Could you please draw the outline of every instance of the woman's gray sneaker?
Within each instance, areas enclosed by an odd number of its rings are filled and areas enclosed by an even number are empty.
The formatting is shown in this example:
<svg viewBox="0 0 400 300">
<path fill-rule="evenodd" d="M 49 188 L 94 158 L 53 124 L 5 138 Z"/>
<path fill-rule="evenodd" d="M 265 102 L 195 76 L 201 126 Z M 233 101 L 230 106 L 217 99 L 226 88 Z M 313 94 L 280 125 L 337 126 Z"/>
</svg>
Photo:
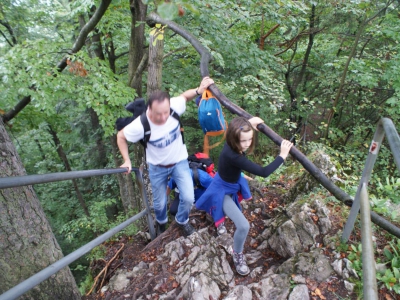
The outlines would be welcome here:
<svg viewBox="0 0 400 300">
<path fill-rule="evenodd" d="M 220 223 L 217 227 L 217 234 L 220 235 L 227 233 L 227 230 L 224 224 L 224 222 Z"/>
<path fill-rule="evenodd" d="M 244 252 L 240 253 L 233 252 L 233 258 L 234 264 L 238 273 L 239 274 L 243 276 L 248 275 L 250 272 L 250 270 L 246 263 L 246 261 L 243 253 Z"/>
</svg>

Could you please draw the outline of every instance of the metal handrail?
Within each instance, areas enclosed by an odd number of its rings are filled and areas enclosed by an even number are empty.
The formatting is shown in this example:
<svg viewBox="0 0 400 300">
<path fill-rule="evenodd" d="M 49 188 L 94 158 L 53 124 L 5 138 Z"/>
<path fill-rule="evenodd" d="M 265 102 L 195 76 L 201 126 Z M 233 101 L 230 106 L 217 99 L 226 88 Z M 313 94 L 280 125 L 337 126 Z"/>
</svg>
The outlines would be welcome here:
<svg viewBox="0 0 400 300">
<path fill-rule="evenodd" d="M 360 210 L 360 194 L 363 182 L 368 185 L 372 171 L 374 165 L 385 133 L 387 137 L 391 151 L 394 157 L 398 169 L 400 172 L 400 139 L 398 134 L 393 123 L 390 119 L 386 118 L 382 118 L 378 123 L 376 132 L 375 133 L 369 149 L 369 153 L 366 161 L 362 175 L 359 186 L 357 191 L 350 211 L 349 216 L 343 231 L 342 238 L 342 242 L 347 242 L 354 227 L 354 224 Z"/>
<path fill-rule="evenodd" d="M 121 173 L 127 172 L 125 168 L 115 168 L 113 169 L 106 169 L 88 170 L 78 171 L 62 172 L 45 174 L 31 175 L 19 176 L 0 178 L 0 189 L 15 187 L 30 185 L 46 183 L 66 180 L 84 178 L 96 176 L 100 176 Z M 139 172 L 139 168 L 132 168 L 133 173 Z"/>
<path fill-rule="evenodd" d="M 372 232 L 370 212 L 370 206 L 368 198 L 367 186 L 363 182 L 360 195 L 361 209 L 360 215 L 362 227 L 361 228 L 362 252 L 362 261 L 363 283 L 363 300 L 378 300 L 376 277 L 373 242 L 372 239 Z"/>
<path fill-rule="evenodd" d="M 141 188 L 141 195 L 146 208 L 139 213 L 88 243 L 66 256 L 42 270 L 0 295 L 0 300 L 5 300 L 16 299 L 68 265 L 87 253 L 114 235 L 147 214 L 147 219 L 151 238 L 154 239 L 156 235 L 154 227 L 153 219 L 150 212 L 150 207 L 142 177 L 141 170 L 137 168 L 131 168 L 135 174 Z M 0 189 L 16 187 L 35 184 L 45 183 L 73 179 L 122 173 L 126 172 L 126 168 L 119 168 L 115 169 L 107 169 L 65 172 L 37 175 L 31 175 L 0 178 Z"/>
<path fill-rule="evenodd" d="M 397 168 L 400 172 L 400 139 L 393 123 L 389 118 L 382 118 L 378 123 L 377 128 L 370 146 L 368 155 L 354 201 L 351 208 L 350 213 L 342 234 L 342 241 L 347 242 L 354 227 L 355 221 L 360 210 L 361 228 L 362 251 L 363 289 L 364 299 L 373 300 L 378 299 L 376 277 L 376 271 L 372 238 L 371 218 L 370 205 L 368 198 L 367 186 L 385 134 L 388 140 L 391 151 L 394 157 Z"/>
</svg>

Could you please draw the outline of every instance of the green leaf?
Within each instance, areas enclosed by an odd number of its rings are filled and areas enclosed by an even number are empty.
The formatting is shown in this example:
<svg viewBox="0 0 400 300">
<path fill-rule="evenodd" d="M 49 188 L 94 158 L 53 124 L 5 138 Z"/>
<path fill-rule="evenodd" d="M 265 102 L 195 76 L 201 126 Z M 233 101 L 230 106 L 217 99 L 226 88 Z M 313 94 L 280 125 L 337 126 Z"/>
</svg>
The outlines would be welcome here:
<svg viewBox="0 0 400 300">
<path fill-rule="evenodd" d="M 393 258 L 393 255 L 391 251 L 386 248 L 384 248 L 384 253 L 386 257 L 390 260 Z"/>
<path fill-rule="evenodd" d="M 165 2 L 158 6 L 157 11 L 157 12 L 160 16 L 162 18 L 166 20 L 171 20 L 175 19 L 178 15 L 179 9 L 178 10 L 178 5 L 174 3 L 167 3 Z"/>
</svg>

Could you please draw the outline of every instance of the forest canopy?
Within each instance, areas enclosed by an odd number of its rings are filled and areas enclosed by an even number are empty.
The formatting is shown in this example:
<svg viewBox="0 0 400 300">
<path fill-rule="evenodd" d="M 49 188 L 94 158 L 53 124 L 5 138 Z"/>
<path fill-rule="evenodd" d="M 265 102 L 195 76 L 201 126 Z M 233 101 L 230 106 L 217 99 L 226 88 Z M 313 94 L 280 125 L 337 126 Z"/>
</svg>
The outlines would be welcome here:
<svg viewBox="0 0 400 300">
<path fill-rule="evenodd" d="M 4 0 L 0 5 L 0 115 L 22 161 L 27 174 L 38 174 L 76 170 L 119 167 L 121 161 L 115 142 L 115 119 L 129 115 L 124 106 L 137 97 L 145 97 L 156 87 L 166 90 L 172 95 L 177 95 L 190 88 L 195 88 L 201 80 L 199 54 L 188 41 L 165 26 L 154 26 L 148 16 L 155 11 L 163 20 L 171 20 L 194 36 L 212 55 L 209 71 L 219 89 L 234 103 L 252 115 L 262 117 L 268 126 L 284 138 L 293 140 L 306 153 L 311 147 L 322 147 L 337 160 L 337 164 L 349 186 L 356 186 L 362 170 L 368 148 L 380 117 L 390 118 L 398 130 L 400 122 L 400 1 L 391 0 L 383 1 L 296 1 L 288 0 L 274 1 L 236 0 L 152 1 L 137 0 L 127 1 Z M 110 176 L 34 187 L 53 230 L 65 254 L 109 228 L 126 214 L 139 210 L 138 200 L 129 202 L 122 188 L 126 183 L 123 178 Z M 389 147 L 384 143 L 372 177 L 372 185 L 379 187 L 381 182 L 394 182 L 399 177 Z M 189 103 L 183 119 L 186 142 L 190 153 L 201 149 L 203 136 L 197 121 L 197 109 L 194 103 Z M 259 148 L 251 158 L 258 162 L 268 162 L 278 150 L 265 136 L 258 135 Z M 132 155 L 139 166 L 142 151 L 132 146 Z M 220 148 L 215 148 L 211 154 L 216 162 Z M 225 109 L 227 121 L 234 116 Z M 385 197 L 390 193 L 382 187 L 381 192 Z"/>
</svg>

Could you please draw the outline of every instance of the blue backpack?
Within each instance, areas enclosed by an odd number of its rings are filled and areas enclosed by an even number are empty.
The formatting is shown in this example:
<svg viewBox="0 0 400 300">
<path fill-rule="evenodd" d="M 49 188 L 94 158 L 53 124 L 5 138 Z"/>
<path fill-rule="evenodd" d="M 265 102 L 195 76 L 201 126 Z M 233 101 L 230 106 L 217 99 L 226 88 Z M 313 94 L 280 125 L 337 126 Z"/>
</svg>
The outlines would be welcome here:
<svg viewBox="0 0 400 300">
<path fill-rule="evenodd" d="M 204 136 L 203 152 L 209 155 L 209 150 L 216 147 L 223 142 L 225 137 L 225 133 L 227 128 L 227 124 L 224 118 L 221 105 L 220 103 L 209 90 L 205 90 L 199 102 L 198 107 L 198 117 L 200 125 L 205 135 Z M 209 143 L 209 138 L 211 135 L 213 137 L 223 135 L 220 141 L 210 146 Z"/>
</svg>

